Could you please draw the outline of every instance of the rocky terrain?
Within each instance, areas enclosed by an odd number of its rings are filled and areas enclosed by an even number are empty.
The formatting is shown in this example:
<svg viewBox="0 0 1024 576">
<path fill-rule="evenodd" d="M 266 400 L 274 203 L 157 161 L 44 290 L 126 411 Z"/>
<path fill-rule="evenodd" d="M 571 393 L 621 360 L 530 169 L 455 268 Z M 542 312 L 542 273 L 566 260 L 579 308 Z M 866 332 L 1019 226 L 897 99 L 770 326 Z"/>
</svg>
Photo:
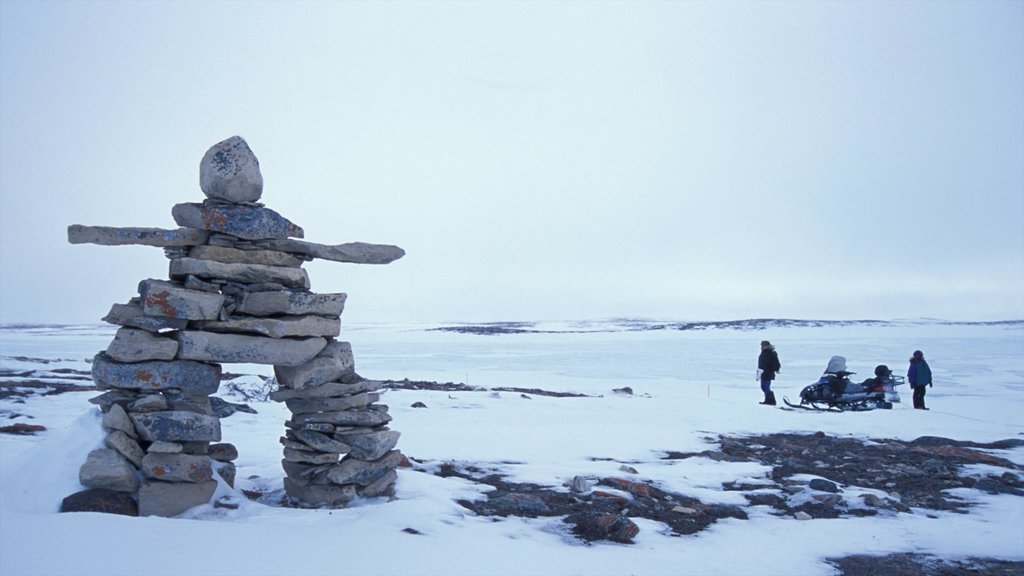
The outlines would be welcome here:
<svg viewBox="0 0 1024 576">
<path fill-rule="evenodd" d="M 668 461 L 701 458 L 729 462 L 758 462 L 769 469 L 763 482 L 724 482 L 721 490 L 741 492 L 749 506 L 725 506 L 666 490 L 637 471 L 640 462 L 620 462 L 620 475 L 600 477 L 577 476 L 565 484 L 543 485 L 511 482 L 502 475 L 501 469 L 472 462 L 425 462 L 411 455 L 405 465 L 424 473 L 463 478 L 493 488 L 484 499 L 458 501 L 467 510 L 482 516 L 559 517 L 582 543 L 609 541 L 629 544 L 640 528 L 629 518 L 644 518 L 664 524 L 673 536 L 684 537 L 695 534 L 724 518 L 745 519 L 755 506 L 788 521 L 901 514 L 969 513 L 971 504 L 949 490 L 958 488 L 1024 497 L 1024 468 L 992 453 L 1024 445 L 1022 438 L 984 444 L 939 437 L 923 437 L 910 441 L 834 437 L 820 432 L 812 434 L 774 434 L 740 437 L 723 435 L 707 438 L 708 449 L 700 452 L 666 451 L 660 456 Z M 1002 575 L 1024 573 L 1024 563 L 980 558 L 957 561 L 940 560 L 926 555 L 897 554 L 884 556 L 861 555 L 829 560 L 844 576 L 858 576 L 881 573 L 908 576 L 978 573 Z M 18 358 L 20 362 L 38 363 L 39 369 L 0 370 L 0 397 L 17 403 L 29 395 L 43 396 L 93 389 L 87 373 L 71 370 L 49 370 L 45 359 Z M 404 380 L 386 381 L 388 388 L 473 393 L 515 392 L 523 396 L 577 397 L 585 395 L 514 387 L 485 388 L 450 382 Z M 244 374 L 225 374 L 223 394 L 257 403 L 264 400 L 271 382 Z M 25 435 L 45 431 L 45 420 L 15 410 L 0 414 L 4 424 L 0 432 Z M 289 505 L 274 486 L 267 485 L 265 490 L 244 490 L 245 497 L 271 505 Z M 211 397 L 223 418 L 236 411 L 253 411 L 249 405 Z M 232 386 L 232 380 L 247 381 L 251 384 Z M 628 395 L 628 388 L 616 392 Z"/>
</svg>

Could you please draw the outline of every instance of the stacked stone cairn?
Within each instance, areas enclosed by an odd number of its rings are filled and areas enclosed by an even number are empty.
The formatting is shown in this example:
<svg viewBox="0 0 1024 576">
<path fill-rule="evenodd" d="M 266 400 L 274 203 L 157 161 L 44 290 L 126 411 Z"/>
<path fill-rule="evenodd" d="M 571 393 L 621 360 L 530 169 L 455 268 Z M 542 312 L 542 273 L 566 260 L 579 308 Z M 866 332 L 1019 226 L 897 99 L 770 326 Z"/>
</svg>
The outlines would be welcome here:
<svg viewBox="0 0 1024 576">
<path fill-rule="evenodd" d="M 337 341 L 346 293 L 313 294 L 303 263 L 314 258 L 353 263 L 386 264 L 405 255 L 399 247 L 359 243 L 324 245 L 302 241 L 303 229 L 259 203 L 264 187 L 258 161 L 243 138 L 235 136 L 211 147 L 200 163 L 200 186 L 207 198 L 201 203 L 178 203 L 171 212 L 179 229 L 89 227 L 74 224 L 67 229 L 70 243 L 161 246 L 170 260 L 169 279 L 142 279 L 136 296 L 124 304 L 114 304 L 104 320 L 120 327 L 108 348 L 94 357 L 91 375 L 102 394 L 89 401 L 101 407 L 106 448 L 91 452 L 80 470 L 80 482 L 89 489 L 66 499 L 64 509 L 83 509 L 67 502 L 87 492 L 130 499 L 139 515 L 175 516 L 212 498 L 217 486 L 214 471 L 233 487 L 235 447 L 221 442 L 221 423 L 212 410 L 210 396 L 219 389 L 223 363 L 272 364 L 279 387 L 270 397 L 286 404 L 292 414 L 283 437 L 284 491 L 293 502 L 304 507 L 344 506 L 355 497 L 392 496 L 402 455 L 395 447 L 400 433 L 389 429 L 388 407 L 377 403 L 384 384 L 357 376 L 350 343 Z M 111 511 L 108 503 L 93 505 L 94 510 Z"/>
</svg>

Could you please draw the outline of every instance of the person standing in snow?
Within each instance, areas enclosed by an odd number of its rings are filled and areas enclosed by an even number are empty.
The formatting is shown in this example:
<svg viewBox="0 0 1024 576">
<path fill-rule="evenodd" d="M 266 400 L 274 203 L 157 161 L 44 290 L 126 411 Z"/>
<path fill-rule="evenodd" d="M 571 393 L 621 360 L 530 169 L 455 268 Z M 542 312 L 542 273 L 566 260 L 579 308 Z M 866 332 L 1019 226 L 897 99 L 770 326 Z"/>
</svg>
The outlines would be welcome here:
<svg viewBox="0 0 1024 576">
<path fill-rule="evenodd" d="M 770 405 L 776 405 L 776 400 L 774 394 L 770 388 L 773 381 L 777 373 L 781 371 L 781 365 L 775 347 L 767 340 L 761 341 L 761 351 L 758 360 L 758 376 L 764 396 L 764 400 L 759 404 Z"/>
<path fill-rule="evenodd" d="M 932 376 L 930 368 L 924 358 L 922 351 L 918 350 L 913 353 L 909 361 L 910 363 L 907 378 L 911 387 L 913 388 L 913 407 L 916 409 L 928 410 L 925 406 L 924 398 L 926 391 L 926 387 L 932 387 Z"/>
</svg>

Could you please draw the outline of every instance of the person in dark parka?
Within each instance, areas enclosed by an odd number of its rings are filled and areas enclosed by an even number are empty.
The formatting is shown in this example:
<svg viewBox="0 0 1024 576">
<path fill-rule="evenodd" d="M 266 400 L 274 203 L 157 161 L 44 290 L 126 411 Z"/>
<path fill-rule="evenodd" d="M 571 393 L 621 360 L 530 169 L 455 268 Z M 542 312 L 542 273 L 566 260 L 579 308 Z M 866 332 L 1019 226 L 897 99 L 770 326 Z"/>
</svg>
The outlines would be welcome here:
<svg viewBox="0 0 1024 576">
<path fill-rule="evenodd" d="M 770 388 L 771 384 L 777 373 L 781 371 L 781 365 L 775 348 L 769 341 L 765 340 L 761 342 L 761 352 L 758 359 L 758 371 L 761 388 L 764 394 L 764 401 L 760 404 L 771 405 L 776 405 L 776 400 L 774 394 Z"/>
<path fill-rule="evenodd" d="M 912 354 L 907 375 L 908 382 L 913 389 L 913 408 L 918 409 L 927 410 L 924 400 L 927 387 L 932 387 L 932 374 L 929 365 L 925 360 L 922 351 L 918 350 Z"/>
</svg>

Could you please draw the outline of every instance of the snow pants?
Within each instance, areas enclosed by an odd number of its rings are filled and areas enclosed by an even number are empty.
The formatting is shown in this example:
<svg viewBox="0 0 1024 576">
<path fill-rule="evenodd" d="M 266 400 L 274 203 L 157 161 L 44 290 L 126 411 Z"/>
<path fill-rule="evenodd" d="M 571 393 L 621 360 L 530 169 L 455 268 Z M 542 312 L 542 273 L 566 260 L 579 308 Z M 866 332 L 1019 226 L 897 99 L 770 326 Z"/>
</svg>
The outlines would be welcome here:
<svg viewBox="0 0 1024 576">
<path fill-rule="evenodd" d="M 917 386 L 913 388 L 913 407 L 916 409 L 926 409 L 924 400 L 927 386 L 923 385 L 921 386 Z"/>
</svg>

